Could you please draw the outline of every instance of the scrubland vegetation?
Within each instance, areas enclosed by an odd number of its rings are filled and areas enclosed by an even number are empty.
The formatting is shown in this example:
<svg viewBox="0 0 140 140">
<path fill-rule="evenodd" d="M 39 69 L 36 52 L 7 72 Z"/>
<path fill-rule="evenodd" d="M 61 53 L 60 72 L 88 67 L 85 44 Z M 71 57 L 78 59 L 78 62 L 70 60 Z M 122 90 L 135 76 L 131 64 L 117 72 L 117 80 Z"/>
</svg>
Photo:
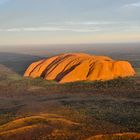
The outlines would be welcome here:
<svg viewBox="0 0 140 140">
<path fill-rule="evenodd" d="M 71 83 L 59 84 L 54 81 L 46 81 L 40 78 L 34 79 L 24 78 L 16 73 L 5 67 L 1 65 L 0 68 L 0 140 L 113 140 L 136 140 L 140 139 L 140 133 L 139 135 L 140 125 L 140 111 L 139 107 L 140 103 L 139 101 L 140 95 L 140 86 L 139 69 L 136 70 L 138 74 L 136 77 L 126 78 L 123 79 L 119 78 L 114 80 L 103 82 L 94 82 L 86 81 Z"/>
<path fill-rule="evenodd" d="M 140 68 L 136 68 L 135 71 L 136 69 L 137 76 L 140 76 Z"/>
</svg>

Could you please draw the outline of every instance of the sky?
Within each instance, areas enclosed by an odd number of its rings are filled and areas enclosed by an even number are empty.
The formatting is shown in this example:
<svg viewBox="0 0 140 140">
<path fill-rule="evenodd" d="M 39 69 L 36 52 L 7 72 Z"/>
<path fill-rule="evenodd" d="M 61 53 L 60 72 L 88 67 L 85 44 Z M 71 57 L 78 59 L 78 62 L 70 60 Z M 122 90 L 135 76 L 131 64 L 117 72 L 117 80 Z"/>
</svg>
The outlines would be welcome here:
<svg viewBox="0 0 140 140">
<path fill-rule="evenodd" d="M 140 0 L 0 0 L 0 45 L 38 44 L 72 44 L 91 43 L 130 42 L 140 42 Z"/>
</svg>

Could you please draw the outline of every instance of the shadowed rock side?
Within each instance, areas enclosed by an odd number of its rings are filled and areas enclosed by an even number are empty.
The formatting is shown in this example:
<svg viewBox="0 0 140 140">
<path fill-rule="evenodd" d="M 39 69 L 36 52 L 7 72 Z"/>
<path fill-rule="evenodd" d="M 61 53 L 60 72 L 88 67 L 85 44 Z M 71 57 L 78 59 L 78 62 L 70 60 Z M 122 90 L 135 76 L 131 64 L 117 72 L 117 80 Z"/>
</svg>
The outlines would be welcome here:
<svg viewBox="0 0 140 140">
<path fill-rule="evenodd" d="M 54 80 L 59 82 L 62 83 L 87 80 L 91 81 L 100 80 L 109 80 L 114 79 L 119 77 L 123 77 L 134 76 L 135 72 L 130 63 L 126 61 L 116 61 L 111 59 L 111 58 L 104 56 L 100 56 L 90 55 L 82 53 L 73 53 L 71 54 L 64 54 L 56 56 L 53 57 L 45 60 L 46 59 L 36 62 L 32 63 L 28 68 L 25 73 L 24 76 L 33 78 L 42 77 L 47 80 Z"/>
</svg>

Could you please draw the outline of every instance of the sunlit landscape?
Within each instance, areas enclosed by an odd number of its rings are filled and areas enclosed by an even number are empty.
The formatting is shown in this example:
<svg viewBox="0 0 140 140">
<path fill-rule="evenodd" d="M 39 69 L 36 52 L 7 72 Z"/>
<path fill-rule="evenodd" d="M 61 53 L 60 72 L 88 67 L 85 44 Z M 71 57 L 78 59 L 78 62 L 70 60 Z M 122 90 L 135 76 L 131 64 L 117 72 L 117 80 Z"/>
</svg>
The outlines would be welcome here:
<svg viewBox="0 0 140 140">
<path fill-rule="evenodd" d="M 0 140 L 139 140 L 140 138 L 140 53 L 140 1 L 122 0 L 115 1 L 111 0 L 34 0 L 0 0 Z"/>
</svg>

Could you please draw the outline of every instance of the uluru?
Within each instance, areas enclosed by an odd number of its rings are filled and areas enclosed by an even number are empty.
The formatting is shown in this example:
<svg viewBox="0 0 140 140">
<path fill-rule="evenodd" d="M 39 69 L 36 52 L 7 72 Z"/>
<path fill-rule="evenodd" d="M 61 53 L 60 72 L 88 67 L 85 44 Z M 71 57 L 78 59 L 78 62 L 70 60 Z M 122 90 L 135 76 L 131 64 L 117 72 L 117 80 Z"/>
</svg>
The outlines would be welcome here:
<svg viewBox="0 0 140 140">
<path fill-rule="evenodd" d="M 132 66 L 128 61 L 118 61 L 106 56 L 99 56 L 81 53 L 66 53 L 68 54 L 63 54 L 59 55 L 46 59 L 41 60 L 33 63 L 28 67 L 24 75 L 26 77 L 30 77 L 34 78 L 41 77 L 44 79 L 49 80 L 54 80 L 60 83 L 74 82 L 77 81 L 95 81 L 100 80 L 102 81 L 115 79 L 121 77 L 126 77 L 133 76 L 135 75 L 135 71 Z"/>
</svg>

